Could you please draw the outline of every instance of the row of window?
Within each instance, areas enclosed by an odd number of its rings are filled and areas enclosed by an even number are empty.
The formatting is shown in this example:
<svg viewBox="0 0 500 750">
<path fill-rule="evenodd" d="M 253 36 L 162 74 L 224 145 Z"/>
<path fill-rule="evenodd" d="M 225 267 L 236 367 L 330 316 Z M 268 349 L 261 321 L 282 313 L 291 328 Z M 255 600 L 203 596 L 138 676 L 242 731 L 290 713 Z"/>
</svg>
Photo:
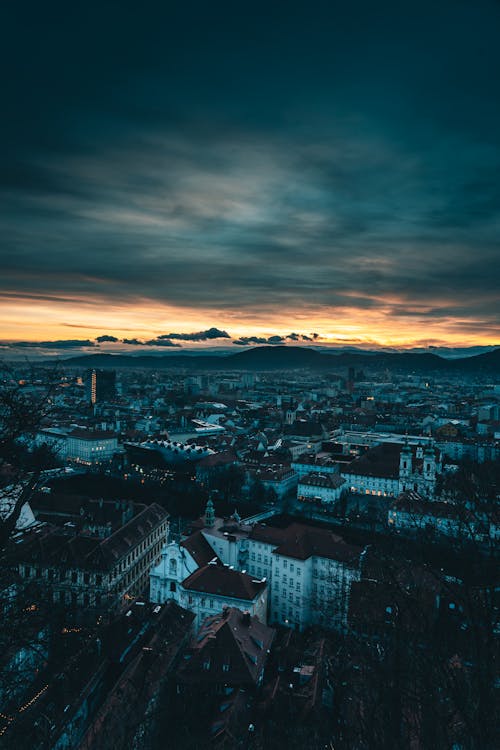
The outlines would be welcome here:
<svg viewBox="0 0 500 750">
<path fill-rule="evenodd" d="M 74 584 L 79 583 L 83 583 L 87 585 L 94 584 L 98 586 L 102 585 L 104 578 L 102 574 L 97 574 L 85 572 L 83 574 L 79 571 L 70 571 L 63 569 L 56 570 L 54 569 L 45 569 L 38 567 L 24 566 L 24 578 L 45 578 L 49 581 L 56 581 L 63 582 L 68 581 Z"/>
</svg>

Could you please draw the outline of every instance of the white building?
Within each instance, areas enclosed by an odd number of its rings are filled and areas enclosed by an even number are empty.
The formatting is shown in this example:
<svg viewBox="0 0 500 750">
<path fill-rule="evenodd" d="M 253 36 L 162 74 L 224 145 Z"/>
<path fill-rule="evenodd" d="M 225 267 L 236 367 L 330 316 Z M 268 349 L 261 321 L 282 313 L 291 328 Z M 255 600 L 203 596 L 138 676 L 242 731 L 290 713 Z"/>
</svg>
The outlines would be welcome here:
<svg viewBox="0 0 500 750">
<path fill-rule="evenodd" d="M 372 448 L 341 470 L 341 474 L 347 481 L 347 487 L 351 493 L 373 495 L 385 497 L 396 497 L 402 492 L 409 490 L 417 491 L 429 499 L 434 498 L 437 475 L 441 472 L 441 464 L 439 452 L 429 445 L 425 447 L 420 445 L 414 446 L 408 444 L 386 443 Z"/>
<path fill-rule="evenodd" d="M 117 435 L 111 431 L 92 431 L 80 428 L 75 428 L 68 430 L 57 428 L 47 428 L 38 432 L 35 442 L 37 446 L 46 445 L 54 451 L 58 458 L 88 465 L 110 460 L 119 449 Z"/>
<path fill-rule="evenodd" d="M 339 465 L 329 456 L 324 456 L 308 453 L 292 461 L 292 467 L 298 476 L 300 480 L 304 475 L 316 472 L 323 474 L 339 474 Z"/>
<path fill-rule="evenodd" d="M 208 518 L 208 525 L 200 524 L 200 530 L 213 551 L 226 564 L 247 572 L 256 580 L 266 579 L 269 587 L 268 621 L 302 629 L 313 624 L 319 624 L 336 629 L 344 629 L 346 622 L 351 582 L 360 578 L 362 555 L 362 548 L 346 544 L 342 538 L 330 531 L 296 523 L 282 529 L 259 523 L 252 527 L 241 523 L 234 519 Z"/>
<path fill-rule="evenodd" d="M 69 433 L 67 439 L 67 458 L 70 460 L 87 464 L 100 462 L 110 460 L 118 450 L 118 440 L 116 434 L 110 431 L 92 432 L 90 431 L 77 429 Z"/>
<path fill-rule="evenodd" d="M 260 469 L 257 469 L 253 475 L 254 479 L 260 480 L 266 489 L 272 489 L 276 494 L 279 500 L 297 488 L 297 476 L 292 468 L 284 466 L 267 466 L 263 465 Z"/>
<path fill-rule="evenodd" d="M 317 501 L 327 505 L 332 505 L 339 500 L 342 493 L 346 486 L 346 480 L 337 473 L 326 474 L 313 472 L 304 476 L 299 480 L 297 494 L 298 501 L 309 502 Z"/>
<path fill-rule="evenodd" d="M 183 607 L 193 612 L 196 617 L 194 622 L 196 629 L 206 617 L 222 612 L 225 607 L 234 607 L 255 616 L 265 624 L 267 620 L 267 584 L 265 580 L 258 580 L 221 562 L 199 532 L 195 532 L 194 539 L 189 538 L 182 543 L 173 542 L 167 543 L 163 549 L 161 561 L 150 572 L 150 600 L 155 603 L 162 604 L 171 598 Z M 207 563 L 197 564 L 206 558 L 205 544 L 213 558 Z"/>
</svg>

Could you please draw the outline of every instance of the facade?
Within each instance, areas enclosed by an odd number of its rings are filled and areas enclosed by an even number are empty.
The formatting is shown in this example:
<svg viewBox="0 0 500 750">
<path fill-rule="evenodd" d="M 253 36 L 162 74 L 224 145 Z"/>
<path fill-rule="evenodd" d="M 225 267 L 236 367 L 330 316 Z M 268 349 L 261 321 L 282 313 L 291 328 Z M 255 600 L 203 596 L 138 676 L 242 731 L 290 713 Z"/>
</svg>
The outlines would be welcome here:
<svg viewBox="0 0 500 750">
<path fill-rule="evenodd" d="M 325 474 L 319 472 L 303 475 L 298 484 L 297 497 L 299 501 L 308 502 L 318 501 L 325 505 L 332 505 L 338 501 L 346 486 L 346 480 L 337 473 Z"/>
<path fill-rule="evenodd" d="M 153 504 L 147 507 L 139 506 L 134 517 L 112 534 L 103 539 L 89 534 L 79 534 L 67 528 L 60 529 L 45 524 L 25 533 L 22 539 L 18 539 L 9 552 L 23 580 L 42 584 L 54 603 L 76 608 L 111 611 L 119 610 L 126 606 L 128 601 L 144 593 L 147 588 L 150 568 L 159 560 L 168 527 L 168 513 L 159 505 Z"/>
<path fill-rule="evenodd" d="M 85 392 L 86 400 L 94 405 L 103 401 L 112 400 L 116 395 L 116 372 L 113 370 L 105 370 L 93 369 L 86 372 L 85 380 Z"/>
<path fill-rule="evenodd" d="M 315 454 L 308 453 L 292 461 L 292 467 L 298 476 L 299 480 L 304 476 L 311 473 L 320 473 L 326 475 L 335 474 L 339 474 L 339 465 L 329 457 L 323 456 L 319 456 Z"/>
<path fill-rule="evenodd" d="M 119 449 L 117 435 L 111 431 L 94 431 L 76 428 L 71 430 L 67 430 L 59 428 L 46 428 L 38 432 L 35 441 L 36 446 L 47 445 L 56 455 L 60 460 L 71 461 L 88 465 L 110 460 Z"/>
<path fill-rule="evenodd" d="M 400 454 L 399 477 L 399 493 L 403 493 L 409 490 L 419 493 L 429 499 L 434 499 L 437 475 L 441 471 L 440 454 L 431 445 L 411 447 L 406 443 L 402 449 Z"/>
<path fill-rule="evenodd" d="M 177 680 L 183 690 L 191 692 L 193 688 L 209 689 L 213 693 L 231 693 L 234 688 L 255 689 L 262 685 L 265 666 L 276 632 L 248 612 L 242 612 L 238 609 L 226 607 L 220 614 L 210 616 L 204 620 L 198 633 L 191 643 L 190 658 L 184 661 L 177 672 Z"/>
<path fill-rule="evenodd" d="M 345 627 L 350 588 L 353 581 L 360 578 L 363 548 L 347 544 L 342 538 L 330 531 L 296 523 L 291 524 L 284 528 L 272 527 L 262 523 L 249 526 L 230 519 L 225 520 L 216 518 L 207 525 L 202 525 L 200 530 L 214 552 L 224 562 L 247 572 L 257 580 L 265 579 L 269 587 L 268 623 L 277 623 L 302 630 L 310 625 L 319 624 L 341 630 Z"/>
<path fill-rule="evenodd" d="M 396 443 L 385 443 L 371 448 L 364 454 L 350 463 L 341 471 L 342 475 L 347 481 L 347 488 L 354 494 L 363 494 L 387 497 L 396 497 L 403 492 L 411 489 L 430 499 L 434 498 L 437 476 L 441 470 L 440 453 L 430 445 L 425 446 L 421 445 L 414 446 L 407 443 L 402 446 Z"/>
<path fill-rule="evenodd" d="M 266 489 L 272 489 L 275 493 L 279 500 L 294 490 L 297 485 L 297 476 L 292 468 L 284 466 L 277 467 L 269 466 L 258 470 L 254 475 L 254 478 L 260 480 Z"/>
<path fill-rule="evenodd" d="M 66 458 L 77 463 L 90 464 L 97 463 L 110 460 L 118 450 L 118 440 L 116 434 L 110 431 L 93 432 L 85 430 L 74 430 L 67 435 L 66 448 Z"/>
<path fill-rule="evenodd" d="M 205 618 L 222 612 L 225 607 L 232 607 L 249 613 L 265 623 L 267 618 L 267 585 L 265 580 L 257 580 L 222 563 L 215 557 L 208 563 L 198 567 L 193 557 L 185 548 L 173 541 L 164 547 L 160 563 L 150 573 L 150 600 L 154 603 L 162 604 L 171 599 L 195 614 L 195 626 L 198 627 Z M 185 576 L 191 567 L 195 567 L 194 571 Z"/>
</svg>

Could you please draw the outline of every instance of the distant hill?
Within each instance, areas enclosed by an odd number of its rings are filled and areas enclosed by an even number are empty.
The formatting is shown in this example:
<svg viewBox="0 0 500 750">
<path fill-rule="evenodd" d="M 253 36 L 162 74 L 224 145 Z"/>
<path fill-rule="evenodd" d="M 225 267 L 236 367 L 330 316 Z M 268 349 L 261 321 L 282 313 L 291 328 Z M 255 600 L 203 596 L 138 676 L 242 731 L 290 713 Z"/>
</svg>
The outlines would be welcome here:
<svg viewBox="0 0 500 750">
<path fill-rule="evenodd" d="M 280 346 L 262 346 L 224 355 L 182 353 L 159 355 L 143 355 L 97 354 L 82 355 L 64 360 L 65 365 L 78 367 L 117 368 L 152 368 L 156 369 L 173 368 L 213 370 L 249 370 L 260 371 L 271 370 L 304 369 L 343 371 L 348 367 L 354 367 L 360 369 L 383 369 L 419 372 L 463 372 L 492 374 L 500 373 L 500 349 L 469 357 L 449 359 L 430 353 L 419 353 L 353 352 L 331 353 L 306 347 Z"/>
</svg>

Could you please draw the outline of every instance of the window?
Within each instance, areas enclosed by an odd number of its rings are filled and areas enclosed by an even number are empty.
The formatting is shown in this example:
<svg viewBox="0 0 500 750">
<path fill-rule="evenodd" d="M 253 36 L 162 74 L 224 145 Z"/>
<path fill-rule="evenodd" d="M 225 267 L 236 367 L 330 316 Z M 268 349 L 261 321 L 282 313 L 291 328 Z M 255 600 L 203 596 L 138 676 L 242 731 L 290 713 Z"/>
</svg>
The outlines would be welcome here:
<svg viewBox="0 0 500 750">
<path fill-rule="evenodd" d="M 96 574 L 96 585 L 102 585 L 102 575 L 98 574 L 97 576 Z"/>
<path fill-rule="evenodd" d="M 283 568 L 286 569 L 288 565 L 288 561 L 287 560 L 283 560 Z"/>
<path fill-rule="evenodd" d="M 89 573 L 84 573 L 83 580 L 85 584 L 89 584 L 90 580 L 90 577 Z"/>
<path fill-rule="evenodd" d="M 174 582 L 170 582 L 170 586 L 169 591 L 175 593 L 176 591 L 176 583 Z"/>
<path fill-rule="evenodd" d="M 73 583 L 77 583 L 78 577 L 78 576 L 77 572 L 72 572 L 71 575 L 71 582 Z"/>
<path fill-rule="evenodd" d="M 290 565 L 290 572 L 294 572 L 294 565 L 292 562 Z"/>
<path fill-rule="evenodd" d="M 177 560 L 175 559 L 170 559 L 169 564 L 169 570 L 171 575 L 176 575 L 177 571 Z"/>
<path fill-rule="evenodd" d="M 30 573 L 31 571 L 29 566 L 26 566 L 24 570 L 24 573 L 25 577 L 30 577 Z"/>
</svg>

